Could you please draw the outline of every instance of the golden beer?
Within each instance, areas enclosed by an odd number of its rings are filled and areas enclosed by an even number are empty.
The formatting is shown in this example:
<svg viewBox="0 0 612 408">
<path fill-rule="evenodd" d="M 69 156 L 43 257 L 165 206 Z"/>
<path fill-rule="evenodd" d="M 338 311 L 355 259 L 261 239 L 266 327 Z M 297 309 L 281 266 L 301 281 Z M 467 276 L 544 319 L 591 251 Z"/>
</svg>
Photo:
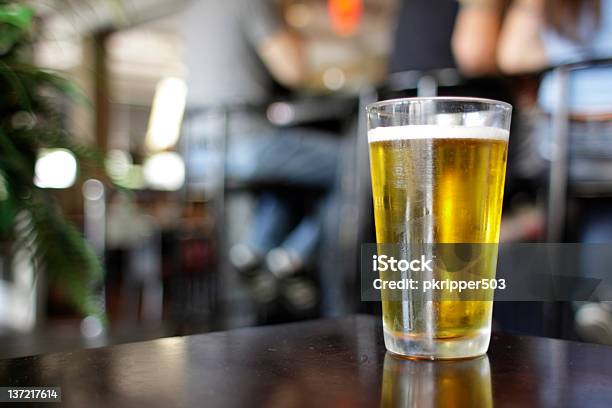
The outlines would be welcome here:
<svg viewBox="0 0 612 408">
<path fill-rule="evenodd" d="M 403 244 L 406 248 L 429 244 L 493 244 L 498 242 L 499 235 L 508 141 L 508 130 L 491 127 L 470 127 L 431 125 L 410 125 L 374 129 L 369 132 L 371 171 L 377 242 L 381 244 Z M 382 307 L 386 341 L 421 340 L 426 343 L 430 340 L 451 342 L 456 340 L 474 343 L 486 340 L 484 351 L 488 345 L 493 301 L 472 300 L 468 297 L 455 300 L 451 297 L 429 296 L 414 291 L 401 301 L 383 300 Z M 494 245 L 485 250 L 480 249 L 482 259 L 469 271 L 474 279 L 495 278 L 496 252 Z M 436 265 L 433 275 L 441 279 L 454 277 Z M 422 355 L 417 351 L 416 356 L 436 358 L 452 358 L 453 354 L 428 356 L 425 350 Z M 466 354 L 482 354 L 467 349 Z M 433 257 L 441 257 L 440 253 L 432 253 Z"/>
</svg>

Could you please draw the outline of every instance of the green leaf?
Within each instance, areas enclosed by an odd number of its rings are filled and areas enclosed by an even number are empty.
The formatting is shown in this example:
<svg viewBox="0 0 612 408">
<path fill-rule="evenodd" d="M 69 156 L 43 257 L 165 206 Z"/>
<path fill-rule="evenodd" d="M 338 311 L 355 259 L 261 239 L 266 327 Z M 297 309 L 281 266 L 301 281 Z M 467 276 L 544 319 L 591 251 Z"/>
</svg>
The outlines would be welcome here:
<svg viewBox="0 0 612 408">
<path fill-rule="evenodd" d="M 32 26 L 33 18 L 34 13 L 31 8 L 22 5 L 14 4 L 9 4 L 7 5 L 0 6 L 0 55 L 5 54 L 16 46 L 21 39 L 29 32 Z"/>
<path fill-rule="evenodd" d="M 0 191 L 0 232 L 5 240 L 10 235 L 12 245 L 17 248 L 27 248 L 33 252 L 32 260 L 36 270 L 44 273 L 52 280 L 60 284 L 71 301 L 83 314 L 101 315 L 95 289 L 103 280 L 102 263 L 76 227 L 64 218 L 60 210 L 47 192 L 34 185 L 34 172 L 37 156 L 41 148 L 60 148 L 67 149 L 74 153 L 81 168 L 86 165 L 103 172 L 103 156 L 96 150 L 79 142 L 65 127 L 65 116 L 57 109 L 59 99 L 68 97 L 79 103 L 92 104 L 73 82 L 53 72 L 41 69 L 32 63 L 27 47 L 30 43 L 33 24 L 33 10 L 15 1 L 0 0 L 0 173 L 2 180 Z M 45 90 L 52 90 L 51 95 Z"/>
<path fill-rule="evenodd" d="M 61 283 L 72 302 L 84 315 L 100 315 L 100 309 L 97 304 L 96 296 L 92 292 L 92 288 L 99 286 L 103 278 L 103 271 L 101 263 L 94 252 L 74 226 L 63 218 L 57 209 L 49 205 L 42 192 L 37 192 L 31 202 L 25 203 L 25 208 L 29 217 L 29 227 L 22 227 L 22 243 L 32 242 L 35 250 L 35 260 L 41 269 L 45 271 L 50 279 Z"/>
<path fill-rule="evenodd" d="M 37 79 L 41 85 L 47 85 L 72 99 L 73 101 L 93 108 L 93 103 L 87 96 L 74 82 L 46 70 L 39 70 L 37 72 Z"/>
<path fill-rule="evenodd" d="M 29 90 L 25 82 L 12 67 L 3 61 L 0 60 L 0 75 L 4 77 L 15 93 L 20 109 L 30 111 L 32 107 L 31 99 Z"/>
<path fill-rule="evenodd" d="M 31 8 L 26 6 L 13 3 L 0 6 L 0 24 L 8 24 L 18 28 L 22 30 L 29 30 L 32 24 L 34 13 Z"/>
</svg>

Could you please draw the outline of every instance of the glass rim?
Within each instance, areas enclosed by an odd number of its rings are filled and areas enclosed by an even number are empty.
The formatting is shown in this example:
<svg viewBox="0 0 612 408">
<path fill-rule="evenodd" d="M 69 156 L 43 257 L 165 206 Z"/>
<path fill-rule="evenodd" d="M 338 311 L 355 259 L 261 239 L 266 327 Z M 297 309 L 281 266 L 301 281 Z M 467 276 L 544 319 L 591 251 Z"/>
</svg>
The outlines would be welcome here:
<svg viewBox="0 0 612 408">
<path fill-rule="evenodd" d="M 391 99 L 374 102 L 366 106 L 366 111 L 369 112 L 374 109 L 389 105 L 401 103 L 413 103 L 425 101 L 454 102 L 471 102 L 484 103 L 482 104 L 497 106 L 506 110 L 512 110 L 512 105 L 506 102 L 493 99 L 473 97 L 449 96 L 437 96 L 433 97 L 410 97 Z"/>
</svg>

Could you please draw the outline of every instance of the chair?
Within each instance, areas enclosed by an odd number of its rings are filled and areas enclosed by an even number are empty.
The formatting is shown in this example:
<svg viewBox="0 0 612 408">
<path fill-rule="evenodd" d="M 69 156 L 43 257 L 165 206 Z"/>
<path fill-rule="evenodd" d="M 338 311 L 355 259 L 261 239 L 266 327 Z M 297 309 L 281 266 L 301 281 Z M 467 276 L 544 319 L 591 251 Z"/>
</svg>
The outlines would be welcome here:
<svg viewBox="0 0 612 408">
<path fill-rule="evenodd" d="M 547 242 L 561 242 L 564 236 L 566 224 L 566 214 L 568 193 L 578 196 L 608 195 L 612 194 L 612 179 L 608 182 L 573 182 L 569 178 L 570 154 L 569 156 L 570 140 L 569 129 L 570 119 L 567 101 L 569 97 L 569 80 L 571 73 L 595 67 L 612 66 L 612 59 L 601 59 L 563 65 L 550 69 L 553 73 L 556 92 L 555 99 L 557 103 L 552 114 L 552 142 L 551 161 L 549 173 L 549 186 L 547 200 L 548 211 L 547 224 Z"/>
<path fill-rule="evenodd" d="M 547 200 L 547 241 L 551 243 L 562 242 L 566 236 L 568 201 L 573 198 L 590 197 L 612 197 L 612 177 L 608 180 L 601 180 L 598 174 L 591 174 L 592 180 L 585 178 L 581 180 L 573 180 L 570 176 L 570 167 L 574 158 L 570 154 L 571 147 L 570 130 L 570 114 L 568 106 L 570 77 L 573 72 L 590 69 L 596 67 L 612 67 L 612 59 L 599 59 L 557 66 L 550 69 L 554 76 L 555 98 L 556 104 L 552 113 L 552 127 L 551 160 L 549 172 L 549 182 Z M 578 308 L 575 314 L 578 329 L 584 333 L 602 333 L 601 324 L 612 327 L 612 314 L 605 317 L 606 313 L 597 309 L 597 303 L 588 303 L 584 305 L 575 304 Z M 560 335 L 562 328 L 560 317 L 563 313 L 562 305 L 549 305 L 545 311 L 549 318 L 559 324 L 553 328 L 554 335 Z M 600 338 L 599 341 L 612 342 L 612 338 Z"/>
</svg>

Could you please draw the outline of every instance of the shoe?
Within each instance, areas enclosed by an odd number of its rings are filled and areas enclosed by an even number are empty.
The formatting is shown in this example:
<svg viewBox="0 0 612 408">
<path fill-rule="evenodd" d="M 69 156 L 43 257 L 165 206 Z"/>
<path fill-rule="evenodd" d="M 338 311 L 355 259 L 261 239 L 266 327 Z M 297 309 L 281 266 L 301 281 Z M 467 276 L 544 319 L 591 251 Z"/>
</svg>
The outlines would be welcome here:
<svg viewBox="0 0 612 408">
<path fill-rule="evenodd" d="M 587 303 L 579 308 L 575 316 L 575 324 L 577 331 L 581 336 L 585 340 L 601 344 L 612 345 L 612 315 L 604 303 Z"/>
<path fill-rule="evenodd" d="M 282 282 L 282 291 L 281 295 L 286 307 L 293 313 L 299 314 L 313 310 L 316 306 L 318 301 L 318 290 L 312 281 L 304 277 L 292 277 Z"/>
<path fill-rule="evenodd" d="M 251 272 L 259 266 L 260 262 L 260 257 L 250 248 L 244 244 L 236 244 L 230 249 L 229 254 L 229 259 L 231 264 L 238 272 L 246 274 Z"/>
<path fill-rule="evenodd" d="M 276 278 L 267 271 L 262 270 L 258 270 L 249 282 L 249 289 L 254 301 L 259 304 L 268 304 L 276 300 L 278 296 L 278 283 Z"/>
<path fill-rule="evenodd" d="M 300 256 L 295 252 L 281 247 L 273 249 L 266 255 L 266 265 L 269 271 L 275 276 L 280 279 L 294 274 L 300 270 L 303 266 L 303 262 Z"/>
</svg>

